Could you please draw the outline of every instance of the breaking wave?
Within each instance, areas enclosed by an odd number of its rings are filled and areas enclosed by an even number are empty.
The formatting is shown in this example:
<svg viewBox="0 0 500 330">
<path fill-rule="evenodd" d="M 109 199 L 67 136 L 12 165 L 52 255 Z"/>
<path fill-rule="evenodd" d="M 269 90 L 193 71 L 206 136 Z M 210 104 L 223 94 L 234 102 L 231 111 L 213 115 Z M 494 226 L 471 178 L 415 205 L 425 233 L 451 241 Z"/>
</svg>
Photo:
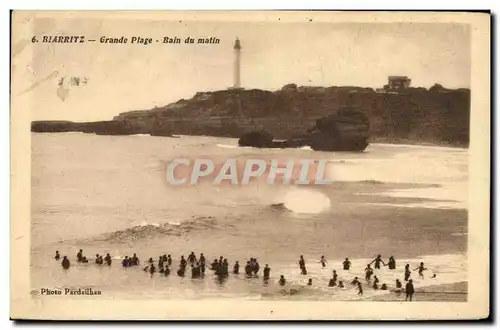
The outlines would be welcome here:
<svg viewBox="0 0 500 330">
<path fill-rule="evenodd" d="M 97 238 L 96 241 L 117 242 L 135 240 L 137 240 L 159 236 L 183 236 L 192 233 L 202 231 L 213 230 L 223 226 L 224 227 L 233 226 L 229 224 L 221 224 L 213 217 L 194 217 L 191 219 L 180 222 L 169 222 L 158 224 L 159 223 L 148 224 L 144 222 L 139 225 L 105 234 Z"/>
<path fill-rule="evenodd" d="M 270 205 L 271 209 L 279 211 L 291 211 L 286 207 L 285 203 L 275 203 Z"/>
</svg>

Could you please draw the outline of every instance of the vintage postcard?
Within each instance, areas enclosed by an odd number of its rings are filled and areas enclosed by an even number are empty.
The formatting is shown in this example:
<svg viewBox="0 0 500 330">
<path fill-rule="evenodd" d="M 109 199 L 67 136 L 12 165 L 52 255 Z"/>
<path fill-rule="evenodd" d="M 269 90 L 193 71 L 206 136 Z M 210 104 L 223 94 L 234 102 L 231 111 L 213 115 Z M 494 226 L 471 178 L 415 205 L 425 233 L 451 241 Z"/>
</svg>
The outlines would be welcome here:
<svg viewBox="0 0 500 330">
<path fill-rule="evenodd" d="M 65 11 L 16 11 L 12 12 L 11 65 L 11 252 L 11 317 L 15 319 L 90 320 L 412 320 L 477 319 L 489 317 L 490 142 L 490 17 L 489 13 L 395 12 Z"/>
</svg>

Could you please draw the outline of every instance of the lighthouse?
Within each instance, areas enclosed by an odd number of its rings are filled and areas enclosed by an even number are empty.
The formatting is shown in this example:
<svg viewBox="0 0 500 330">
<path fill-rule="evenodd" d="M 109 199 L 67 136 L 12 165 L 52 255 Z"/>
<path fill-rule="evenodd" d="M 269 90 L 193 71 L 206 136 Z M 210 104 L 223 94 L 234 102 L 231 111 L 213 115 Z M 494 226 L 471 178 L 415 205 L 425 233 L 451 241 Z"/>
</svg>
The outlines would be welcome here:
<svg viewBox="0 0 500 330">
<path fill-rule="evenodd" d="M 240 41 L 237 37 L 233 48 L 234 50 L 234 84 L 233 88 L 238 89 L 240 88 L 240 77 L 241 57 L 241 46 Z"/>
</svg>

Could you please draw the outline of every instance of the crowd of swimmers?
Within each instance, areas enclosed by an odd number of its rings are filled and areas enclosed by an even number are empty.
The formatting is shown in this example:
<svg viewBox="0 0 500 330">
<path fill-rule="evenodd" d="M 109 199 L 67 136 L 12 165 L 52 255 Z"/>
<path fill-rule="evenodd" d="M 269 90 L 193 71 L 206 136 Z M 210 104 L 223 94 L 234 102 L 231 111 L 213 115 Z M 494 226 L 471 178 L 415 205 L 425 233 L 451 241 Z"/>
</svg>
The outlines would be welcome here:
<svg viewBox="0 0 500 330">
<path fill-rule="evenodd" d="M 186 276 L 186 271 L 189 266 L 191 272 L 191 277 L 196 279 L 205 277 L 206 265 L 206 259 L 202 252 L 197 259 L 194 251 L 188 255 L 187 259 L 182 255 L 179 261 L 179 267 L 177 271 L 177 275 L 182 277 Z M 370 284 L 374 290 L 389 290 L 387 283 L 380 284 L 380 280 L 374 273 L 374 269 L 381 269 L 382 265 L 391 270 L 396 270 L 396 261 L 392 255 L 386 264 L 382 259 L 382 255 L 379 255 L 365 267 L 365 281 Z M 157 263 L 153 258 L 149 258 L 143 270 L 151 275 L 159 273 L 166 277 L 170 275 L 173 261 L 171 255 L 164 254 L 158 257 Z M 400 280 L 396 278 L 394 292 L 406 292 L 406 299 L 411 301 L 415 290 L 411 276 L 410 264 L 405 264 L 404 279 L 406 283 L 404 290 Z M 209 268 L 220 280 L 229 277 L 229 263 L 227 258 L 221 255 L 219 259 L 215 259 L 210 263 Z M 246 277 L 257 277 L 260 269 L 260 265 L 257 259 L 252 257 L 246 263 L 244 270 Z M 121 261 L 122 267 L 132 267 L 140 265 L 140 261 L 135 252 L 132 257 L 127 256 Z M 99 265 L 106 265 L 111 266 L 113 260 L 108 252 L 105 256 L 96 254 L 95 263 Z M 333 270 L 332 277 L 328 283 L 328 287 L 335 287 L 344 288 L 344 282 L 338 279 L 337 270 Z M 358 295 L 363 295 L 363 285 L 357 276 L 350 283 L 358 289 Z M 306 263 L 302 254 L 298 262 L 301 275 L 307 275 Z M 271 269 L 267 263 L 263 269 L 263 279 L 266 283 L 271 277 L 270 275 Z M 76 257 L 78 263 L 89 263 L 89 261 L 83 254 L 83 250 L 80 249 Z M 412 270 L 417 271 L 420 278 L 424 277 L 425 266 L 422 261 L 419 266 Z M 70 269 L 70 262 L 66 255 L 62 259 L 61 264 L 64 269 Z M 347 257 L 342 263 L 343 270 L 350 270 L 351 266 L 351 262 Z M 240 274 L 240 266 L 237 260 L 232 269 L 233 274 Z M 282 286 L 286 286 L 286 278 L 281 274 L 278 283 Z M 325 256 L 322 256 L 318 262 L 325 268 L 327 264 Z M 58 250 L 56 252 L 55 259 L 60 261 L 61 256 Z M 312 278 L 308 278 L 307 286 L 312 286 Z M 431 277 L 435 278 L 436 274 Z"/>
</svg>

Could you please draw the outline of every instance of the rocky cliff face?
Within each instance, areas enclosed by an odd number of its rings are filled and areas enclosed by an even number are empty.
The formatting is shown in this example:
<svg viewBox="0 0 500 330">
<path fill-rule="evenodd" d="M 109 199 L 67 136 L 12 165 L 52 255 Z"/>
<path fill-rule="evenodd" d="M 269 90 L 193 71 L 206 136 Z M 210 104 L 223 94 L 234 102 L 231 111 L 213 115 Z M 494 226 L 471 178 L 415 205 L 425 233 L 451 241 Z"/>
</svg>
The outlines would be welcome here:
<svg viewBox="0 0 500 330">
<path fill-rule="evenodd" d="M 100 134 L 106 134 L 108 125 L 111 133 L 118 134 L 143 134 L 164 135 L 177 134 L 223 136 L 240 138 L 244 133 L 251 131 L 265 130 L 278 139 L 287 139 L 308 134 L 308 130 L 316 124 L 316 120 L 330 116 L 347 107 L 358 110 L 369 120 L 370 128 L 369 134 L 373 138 L 396 142 L 400 140 L 418 142 L 425 142 L 467 145 L 469 140 L 470 91 L 466 89 L 448 90 L 441 88 L 410 88 L 397 92 L 385 91 L 381 93 L 370 88 L 350 87 L 299 87 L 291 83 L 274 92 L 255 89 L 251 90 L 234 89 L 211 92 L 202 92 L 187 100 L 183 99 L 169 105 L 142 111 L 134 111 L 122 113 L 109 122 L 87 123 L 35 122 L 32 127 L 32 131 L 64 131 L 69 128 L 79 130 L 96 131 Z M 348 128 L 359 133 L 358 128 L 352 125 Z M 349 134 L 346 130 L 341 134 Z"/>
<path fill-rule="evenodd" d="M 380 93 L 368 88 L 352 87 L 298 87 L 292 84 L 276 92 L 257 90 L 232 90 L 198 93 L 190 100 L 182 100 L 164 107 L 143 111 L 123 113 L 114 119 L 122 120 L 159 121 L 169 126 L 175 134 L 201 134 L 240 137 L 243 132 L 254 130 L 266 130 L 279 139 L 288 139 L 295 135 L 302 135 L 320 118 L 327 117 L 345 107 L 349 107 L 359 110 L 369 119 L 371 137 L 392 140 L 409 140 L 417 142 L 428 142 L 467 145 L 469 140 L 470 90 L 465 89 L 451 90 L 440 88 L 433 88 L 429 90 L 422 88 L 408 88 L 397 93 L 388 91 Z"/>
</svg>

